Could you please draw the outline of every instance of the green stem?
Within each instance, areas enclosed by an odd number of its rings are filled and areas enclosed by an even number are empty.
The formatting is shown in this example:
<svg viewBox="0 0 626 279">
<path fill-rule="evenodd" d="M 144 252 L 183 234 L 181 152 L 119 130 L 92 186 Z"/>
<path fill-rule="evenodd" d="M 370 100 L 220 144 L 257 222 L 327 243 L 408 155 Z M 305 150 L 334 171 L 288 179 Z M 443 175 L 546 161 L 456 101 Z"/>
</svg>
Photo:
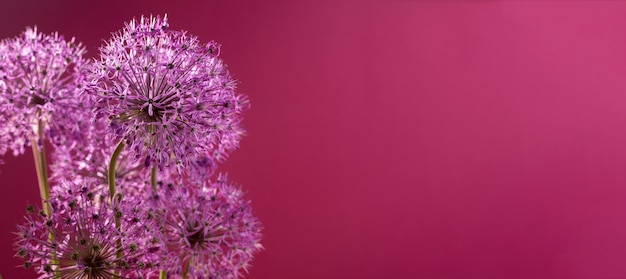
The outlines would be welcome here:
<svg viewBox="0 0 626 279">
<path fill-rule="evenodd" d="M 190 264 L 190 260 L 186 260 L 188 261 L 185 263 L 182 275 L 183 279 L 187 279 L 188 277 L 189 268 Z"/>
<path fill-rule="evenodd" d="M 115 184 L 115 175 L 116 163 L 120 154 L 124 147 L 123 140 L 121 140 L 116 147 L 112 155 L 110 160 L 108 172 L 108 176 L 109 192 L 111 200 L 113 199 L 116 191 Z"/>
<path fill-rule="evenodd" d="M 156 191 L 157 189 L 157 185 L 156 187 L 157 182 L 156 177 L 156 166 L 153 166 L 151 169 L 151 185 L 153 190 Z"/>
<path fill-rule="evenodd" d="M 43 210 L 46 216 L 50 216 L 50 207 L 48 203 L 49 195 L 49 186 L 47 176 L 47 171 L 44 169 L 48 167 L 45 164 L 45 154 L 42 146 L 41 150 L 38 146 L 38 140 L 34 139 L 31 142 L 34 160 L 36 169 L 39 188 L 40 196 L 42 200 L 42 204 Z M 44 161 L 41 161 L 43 157 Z"/>
<path fill-rule="evenodd" d="M 31 144 L 37 176 L 40 195 L 42 202 L 42 209 L 46 217 L 50 217 L 52 208 L 49 203 L 50 193 L 50 188 L 48 178 L 46 157 L 43 131 L 44 127 L 43 121 L 39 118 L 41 114 L 41 110 L 37 109 L 36 113 L 37 121 L 37 126 L 34 131 L 35 137 L 31 140 Z M 53 268 L 56 276 L 57 274 L 58 263 L 54 250 L 51 254 L 51 260 L 50 264 L 53 266 L 57 266 L 57 268 Z M 48 241 L 53 244 L 54 238 L 51 230 L 48 235 Z M 40 149 L 39 145 L 39 141 L 43 142 Z"/>
<path fill-rule="evenodd" d="M 156 165 L 151 168 L 151 174 L 150 179 L 151 177 L 151 184 L 152 188 L 156 193 L 157 189 L 156 168 Z M 167 275 L 165 270 L 161 270 L 159 274 L 159 279 L 167 279 Z"/>
<path fill-rule="evenodd" d="M 108 175 L 107 175 L 109 187 L 110 200 L 113 204 L 115 197 L 116 190 L 115 179 L 115 174 L 116 164 L 120 154 L 124 147 L 123 140 L 121 140 L 116 147 L 111 157 L 109 164 Z M 117 246 L 116 259 L 119 260 L 123 256 L 123 252 L 121 240 L 122 239 L 118 239 L 116 245 Z M 116 215 L 115 219 L 115 223 L 116 229 L 121 230 L 121 223 L 120 219 Z M 119 271 L 116 271 L 114 277 L 115 278 L 119 278 Z"/>
<path fill-rule="evenodd" d="M 46 216 L 50 216 L 51 207 L 48 203 L 49 195 L 49 184 L 48 179 L 46 158 L 45 151 L 43 131 L 44 126 L 41 119 L 38 119 L 37 126 L 35 132 L 36 137 L 31 140 L 31 144 L 36 168 L 40 194 L 42 201 L 43 210 Z M 36 113 L 36 117 L 39 118 L 41 111 L 38 109 Z M 39 141 L 43 141 L 40 149 L 39 147 Z"/>
</svg>

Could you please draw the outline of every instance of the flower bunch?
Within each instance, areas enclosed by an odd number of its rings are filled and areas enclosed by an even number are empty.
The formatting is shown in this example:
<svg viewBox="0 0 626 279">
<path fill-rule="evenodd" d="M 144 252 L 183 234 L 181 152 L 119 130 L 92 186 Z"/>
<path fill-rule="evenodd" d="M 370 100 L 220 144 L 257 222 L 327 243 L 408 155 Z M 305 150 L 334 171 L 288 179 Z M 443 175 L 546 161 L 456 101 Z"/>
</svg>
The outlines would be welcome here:
<svg viewBox="0 0 626 279">
<path fill-rule="evenodd" d="M 223 175 L 214 177 L 215 170 L 239 144 L 242 135 L 241 114 L 249 106 L 246 97 L 236 91 L 236 83 L 220 57 L 220 45 L 215 42 L 202 44 L 198 38 L 183 31 L 170 30 L 167 17 L 150 16 L 130 21 L 101 47 L 99 57 L 92 60 L 83 59 L 84 48 L 73 39 L 67 41 L 56 33 L 45 35 L 32 28 L 15 38 L 0 41 L 0 130 L 0 156 L 10 150 L 16 155 L 22 154 L 27 146 L 32 145 L 42 203 L 41 210 L 28 206 L 24 222 L 17 227 L 16 256 L 24 258 L 24 267 L 33 269 L 43 278 L 208 278 L 239 278 L 247 271 L 254 254 L 261 250 L 261 227 L 242 191 Z M 46 141 L 54 147 L 50 165 L 45 151 Z"/>
</svg>

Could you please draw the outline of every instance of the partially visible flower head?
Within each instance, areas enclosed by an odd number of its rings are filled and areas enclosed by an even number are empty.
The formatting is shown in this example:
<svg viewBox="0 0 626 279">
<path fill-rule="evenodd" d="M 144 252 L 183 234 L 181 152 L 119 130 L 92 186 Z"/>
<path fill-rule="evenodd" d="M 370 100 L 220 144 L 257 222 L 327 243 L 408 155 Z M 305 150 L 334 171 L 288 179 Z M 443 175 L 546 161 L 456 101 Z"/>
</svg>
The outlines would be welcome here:
<svg viewBox="0 0 626 279">
<path fill-rule="evenodd" d="M 228 183 L 225 176 L 220 176 L 216 182 L 199 183 L 202 185 L 179 185 L 180 182 L 168 183 L 160 189 L 159 198 L 161 211 L 165 212 L 164 219 L 164 232 L 170 253 L 168 260 L 168 278 L 181 278 L 185 273 L 191 278 L 239 278 L 248 267 L 255 253 L 262 249 L 260 242 L 261 234 L 261 224 L 252 213 L 250 201 L 243 199 L 241 190 Z"/>
<path fill-rule="evenodd" d="M 56 33 L 45 35 L 38 32 L 36 28 L 27 28 L 25 32 L 15 38 L 5 39 L 0 43 L 0 134 L 6 135 L 9 141 L 0 140 L 0 155 L 9 148 L 16 155 L 24 152 L 24 148 L 34 139 L 39 140 L 38 144 L 43 144 L 39 134 L 49 136 L 52 143 L 71 141 L 80 136 L 75 124 L 85 110 L 85 98 L 80 98 L 78 92 L 83 85 L 84 48 L 72 39 L 68 41 Z"/>
<path fill-rule="evenodd" d="M 3 131 L 0 135 L 0 156 L 5 154 L 11 144 L 12 139 L 10 135 Z M 7 49 L 8 48 L 5 41 L 0 41 L 0 60 L 6 59 Z M 7 78 L 0 76 L 0 93 L 7 91 Z M 0 101 L 0 112 L 4 111 L 10 108 L 9 104 Z M 5 113 L 0 113 L 1 116 L 5 117 L 8 115 Z M 3 68 L 0 68 L 0 75 L 3 72 Z M 2 130 L 6 129 L 0 125 L 0 129 Z M 18 148 L 18 152 L 20 151 Z M 0 99 L 1 101 L 1 96 Z"/>
<path fill-rule="evenodd" d="M 103 119 L 97 119 L 92 117 L 91 120 L 87 118 L 82 120 L 85 124 L 81 125 L 81 129 L 83 140 L 69 144 L 59 145 L 52 151 L 51 180 L 58 182 L 66 180 L 73 181 L 77 183 L 86 182 L 104 186 L 108 184 L 108 172 L 111 155 L 113 154 L 115 147 L 113 138 L 106 131 L 107 122 Z M 144 166 L 144 162 L 139 162 L 131 155 L 129 149 L 123 149 L 117 161 L 115 174 L 117 179 L 123 182 L 118 187 L 125 187 L 132 183 L 139 184 L 143 184 L 149 181 L 149 173 Z"/>
<path fill-rule="evenodd" d="M 55 182 L 70 181 L 77 183 L 89 182 L 104 187 L 108 187 L 108 173 L 110 160 L 115 148 L 111 143 L 115 141 L 111 134 L 106 131 L 106 121 L 102 118 L 90 120 L 84 119 L 84 124 L 80 125 L 83 140 L 56 146 L 52 152 L 52 162 L 50 166 L 51 172 L 50 179 Z M 122 150 L 116 162 L 115 179 L 124 182 L 117 186 L 131 188 L 133 193 L 144 191 L 149 189 L 150 173 L 146 160 L 141 161 L 137 160 L 130 149 L 126 148 Z M 185 168 L 184 174 L 188 179 L 205 180 L 213 173 L 217 166 L 213 158 L 207 154 L 188 160 L 190 165 Z M 164 176 L 180 176 L 181 173 L 174 168 L 169 168 L 159 173 Z"/>
<path fill-rule="evenodd" d="M 33 206 L 29 206 L 25 223 L 18 227 L 16 246 L 17 256 L 22 257 L 26 268 L 34 267 L 41 276 L 38 278 L 83 278 L 98 279 L 113 278 L 116 271 L 124 278 L 146 278 L 157 272 L 160 264 L 158 259 L 164 257 L 160 254 L 165 251 L 160 243 L 158 223 L 154 221 L 154 215 L 143 203 L 140 199 L 118 195 L 111 204 L 106 192 L 91 191 L 90 185 L 67 183 L 54 188 L 50 201 L 53 213 L 47 218 L 43 212 L 36 213 Z M 117 218 L 120 228 L 115 227 Z M 54 238 L 49 241 L 49 233 Z M 121 256 L 117 257 L 119 251 Z"/>
<path fill-rule="evenodd" d="M 181 31 L 170 30 L 166 17 L 143 17 L 139 20 L 131 20 L 100 49 L 100 59 L 94 63 L 91 75 L 92 84 L 87 90 L 97 103 L 97 115 L 110 121 L 109 130 L 120 140 L 124 140 L 137 157 L 142 158 L 148 166 L 157 166 L 161 169 L 167 166 L 190 167 L 199 157 L 208 156 L 218 161 L 223 160 L 228 152 L 236 147 L 243 130 L 239 125 L 241 112 L 247 105 L 247 100 L 235 91 L 236 84 L 219 57 L 220 46 L 213 42 L 201 44 L 196 37 Z"/>
</svg>

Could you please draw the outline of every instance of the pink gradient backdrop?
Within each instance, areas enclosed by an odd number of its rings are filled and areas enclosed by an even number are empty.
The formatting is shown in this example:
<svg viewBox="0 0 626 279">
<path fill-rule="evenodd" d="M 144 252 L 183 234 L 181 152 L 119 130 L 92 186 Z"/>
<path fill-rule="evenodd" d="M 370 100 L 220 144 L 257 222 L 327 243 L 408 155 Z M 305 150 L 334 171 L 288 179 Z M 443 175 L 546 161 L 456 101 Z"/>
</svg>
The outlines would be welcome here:
<svg viewBox="0 0 626 279">
<path fill-rule="evenodd" d="M 133 16 L 168 13 L 172 28 L 188 30 L 205 41 L 214 39 L 223 44 L 223 57 L 253 103 L 244 123 L 249 133 L 223 170 L 245 187 L 265 228 L 265 251 L 259 254 L 248 278 L 326 278 L 626 278 L 626 22 L 626 1 L 415 1 L 373 2 L 317 1 L 123 1 L 7 1 L 0 2 L 0 38 L 16 35 L 29 25 L 79 38 L 94 56 L 99 42 Z M 21 263 L 12 257 L 13 226 L 20 221 L 26 202 L 38 203 L 35 173 L 30 153 L 17 158 L 7 155 L 0 176 L 3 192 L 0 196 L 0 272 L 6 279 L 35 277 L 15 266 Z"/>
</svg>

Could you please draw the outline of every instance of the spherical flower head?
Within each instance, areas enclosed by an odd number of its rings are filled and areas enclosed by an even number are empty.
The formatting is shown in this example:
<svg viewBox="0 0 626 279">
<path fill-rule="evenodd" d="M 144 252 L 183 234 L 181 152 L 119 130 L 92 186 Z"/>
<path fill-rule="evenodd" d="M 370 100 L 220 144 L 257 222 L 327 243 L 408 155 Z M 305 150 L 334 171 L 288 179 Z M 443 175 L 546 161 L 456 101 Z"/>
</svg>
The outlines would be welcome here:
<svg viewBox="0 0 626 279">
<path fill-rule="evenodd" d="M 261 224 L 251 211 L 250 201 L 243 199 L 243 194 L 240 189 L 228 183 L 225 176 L 220 176 L 216 182 L 200 183 L 204 185 L 179 185 L 180 182 L 168 183 L 159 190 L 160 207 L 165 214 L 163 218 L 165 239 L 170 252 L 167 262 L 168 278 L 181 278 L 185 274 L 192 278 L 239 278 L 248 267 L 255 253 L 262 249 L 260 242 L 261 234 Z"/>
<path fill-rule="evenodd" d="M 17 256 L 22 257 L 26 268 L 34 267 L 41 276 L 38 278 L 91 278 L 96 279 L 113 278 L 117 272 L 124 278 L 145 278 L 158 272 L 160 252 L 165 251 L 158 242 L 160 237 L 151 238 L 151 235 L 159 233 L 158 223 L 154 222 L 153 214 L 143 205 L 141 200 L 116 195 L 112 202 L 105 192 L 92 191 L 89 185 L 67 184 L 58 185 L 51 198 L 52 212 L 48 218 L 42 211 L 36 213 L 33 206 L 29 206 L 25 223 L 18 227 L 16 246 Z"/>
<path fill-rule="evenodd" d="M 61 141 L 71 140 L 78 135 L 75 125 L 80 115 L 75 112 L 83 111 L 85 98 L 78 97 L 79 90 L 83 85 L 83 74 L 84 61 L 82 57 L 86 50 L 72 39 L 68 42 L 60 35 L 56 33 L 45 35 L 38 32 L 36 28 L 27 28 L 25 32 L 14 38 L 3 40 L 0 44 L 0 116 L 3 120 L 0 124 L 0 133 L 10 139 L 6 146 L 0 148 L 1 153 L 4 148 L 13 150 L 14 155 L 23 153 L 25 147 L 29 145 L 31 140 L 36 139 L 41 145 L 44 136 L 48 135 L 53 143 Z"/>
<path fill-rule="evenodd" d="M 100 59 L 95 62 L 90 72 L 91 84 L 87 90 L 97 103 L 97 115 L 109 120 L 108 130 L 120 140 L 124 140 L 137 157 L 142 157 L 148 166 L 157 166 L 161 169 L 167 166 L 187 167 L 199 158 L 208 155 L 217 160 L 223 160 L 228 152 L 238 146 L 238 141 L 243 132 L 239 125 L 241 112 L 247 105 L 246 99 L 235 91 L 236 82 L 232 79 L 219 55 L 220 47 L 217 43 L 200 44 L 197 38 L 182 31 L 169 30 L 167 17 L 143 17 L 139 20 L 131 20 L 100 49 Z"/>
</svg>

